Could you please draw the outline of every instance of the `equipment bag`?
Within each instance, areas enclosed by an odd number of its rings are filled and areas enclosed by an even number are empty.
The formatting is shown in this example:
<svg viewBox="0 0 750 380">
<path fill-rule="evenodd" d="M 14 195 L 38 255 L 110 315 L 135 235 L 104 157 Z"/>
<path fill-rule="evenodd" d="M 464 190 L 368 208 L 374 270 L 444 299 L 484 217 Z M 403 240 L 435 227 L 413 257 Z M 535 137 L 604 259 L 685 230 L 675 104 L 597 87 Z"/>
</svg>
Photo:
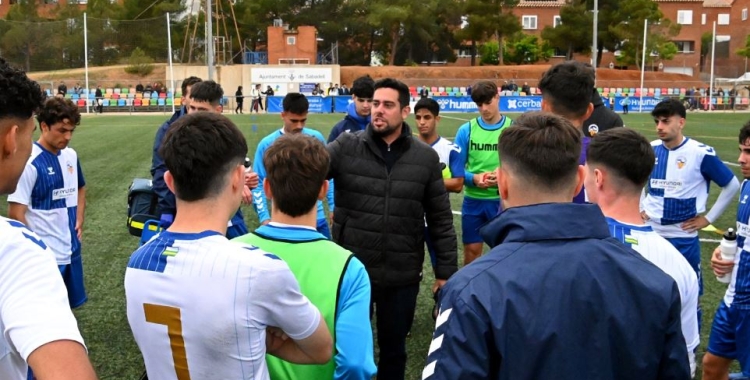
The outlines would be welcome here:
<svg viewBox="0 0 750 380">
<path fill-rule="evenodd" d="M 151 179 L 137 178 L 133 180 L 129 189 L 128 196 L 128 211 L 127 226 L 130 234 L 134 236 L 141 237 L 145 222 L 149 220 L 159 220 L 159 216 L 156 213 L 158 198 L 152 187 L 152 183 Z"/>
</svg>

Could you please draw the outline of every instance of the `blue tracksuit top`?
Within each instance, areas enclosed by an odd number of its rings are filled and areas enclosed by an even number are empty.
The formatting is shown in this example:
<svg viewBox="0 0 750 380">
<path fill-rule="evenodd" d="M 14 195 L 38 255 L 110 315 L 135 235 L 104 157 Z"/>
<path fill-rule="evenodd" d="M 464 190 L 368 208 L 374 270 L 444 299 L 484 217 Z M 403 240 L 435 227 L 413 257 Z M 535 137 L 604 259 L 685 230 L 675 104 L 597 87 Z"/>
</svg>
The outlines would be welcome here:
<svg viewBox="0 0 750 380">
<path fill-rule="evenodd" d="M 480 233 L 493 250 L 454 274 L 441 291 L 439 317 L 422 379 L 514 379 L 571 379 L 690 379 L 690 371 L 685 343 L 681 331 L 679 293 L 675 281 L 636 252 L 610 237 L 608 225 L 598 206 L 563 203 L 534 205 L 507 209 L 480 229 Z"/>
</svg>

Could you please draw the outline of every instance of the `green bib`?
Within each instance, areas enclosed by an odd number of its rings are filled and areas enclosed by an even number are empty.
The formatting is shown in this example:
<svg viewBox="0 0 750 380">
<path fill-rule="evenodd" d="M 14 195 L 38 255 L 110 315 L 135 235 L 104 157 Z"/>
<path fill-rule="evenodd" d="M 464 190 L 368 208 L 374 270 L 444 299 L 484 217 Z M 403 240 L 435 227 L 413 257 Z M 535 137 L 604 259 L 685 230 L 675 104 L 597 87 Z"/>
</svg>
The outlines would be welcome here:
<svg viewBox="0 0 750 380">
<path fill-rule="evenodd" d="M 336 342 L 335 329 L 335 318 L 340 284 L 352 253 L 328 240 L 320 240 L 304 242 L 291 242 L 274 240 L 251 233 L 235 240 L 258 247 L 279 257 L 286 262 L 299 283 L 301 292 L 319 309 L 334 340 L 334 351 Z M 271 380 L 282 380 L 333 379 L 335 368 L 335 362 L 333 357 L 328 363 L 321 365 L 298 365 L 287 362 L 270 355 L 265 355 Z"/>
<path fill-rule="evenodd" d="M 467 170 L 475 174 L 487 172 L 493 172 L 499 166 L 498 149 L 498 143 L 499 137 L 503 130 L 512 124 L 512 120 L 506 116 L 502 126 L 496 130 L 492 131 L 486 130 L 481 127 L 477 119 L 472 119 L 470 122 L 469 150 L 467 160 Z M 491 187 L 486 189 L 470 186 L 465 186 L 465 196 L 476 199 L 499 199 L 497 187 Z"/>
</svg>

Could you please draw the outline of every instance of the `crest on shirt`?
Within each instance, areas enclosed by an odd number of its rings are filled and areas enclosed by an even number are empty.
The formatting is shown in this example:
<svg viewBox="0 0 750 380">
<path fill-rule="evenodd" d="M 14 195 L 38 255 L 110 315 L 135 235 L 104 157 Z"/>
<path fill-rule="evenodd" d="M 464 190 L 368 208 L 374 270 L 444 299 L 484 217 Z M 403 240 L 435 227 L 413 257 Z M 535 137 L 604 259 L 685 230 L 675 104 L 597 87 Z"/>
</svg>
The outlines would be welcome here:
<svg viewBox="0 0 750 380">
<path fill-rule="evenodd" d="M 684 167 L 686 163 L 686 158 L 683 156 L 681 156 L 676 159 L 676 162 L 678 169 L 682 169 Z"/>
<path fill-rule="evenodd" d="M 70 162 L 65 163 L 67 164 L 67 171 L 72 175 L 74 171 L 74 169 Z"/>
<path fill-rule="evenodd" d="M 49 176 L 50 175 L 54 175 L 55 173 L 54 168 L 52 167 L 47 167 L 48 171 Z"/>
<path fill-rule="evenodd" d="M 598 125 L 594 124 L 590 124 L 588 128 L 588 131 L 591 136 L 595 136 L 599 131 Z"/>
<path fill-rule="evenodd" d="M 747 198 L 748 200 L 748 195 L 744 195 L 740 203 L 742 204 L 746 204 Z"/>
</svg>

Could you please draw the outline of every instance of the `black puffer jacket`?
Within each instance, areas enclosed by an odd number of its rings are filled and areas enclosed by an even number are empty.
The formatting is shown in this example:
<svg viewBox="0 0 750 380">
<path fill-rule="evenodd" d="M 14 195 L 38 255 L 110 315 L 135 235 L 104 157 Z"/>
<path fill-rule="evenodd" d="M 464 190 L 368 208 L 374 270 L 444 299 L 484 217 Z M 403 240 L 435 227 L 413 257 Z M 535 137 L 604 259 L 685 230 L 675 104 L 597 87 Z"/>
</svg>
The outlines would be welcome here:
<svg viewBox="0 0 750 380">
<path fill-rule="evenodd" d="M 437 252 L 436 278 L 447 279 L 457 270 L 457 243 L 449 200 L 442 177 L 437 153 L 427 145 L 413 138 L 409 127 L 404 122 L 401 136 L 387 148 L 395 151 L 397 157 L 389 173 L 378 143 L 384 144 L 380 138 L 373 135 L 370 124 L 365 131 L 344 134 L 327 146 L 332 159 L 329 177 L 335 179 L 335 196 L 336 204 L 332 232 L 333 240 L 343 247 L 354 252 L 356 257 L 364 263 L 373 286 L 394 287 L 417 283 L 421 280 L 424 251 L 425 217 Z"/>
</svg>

